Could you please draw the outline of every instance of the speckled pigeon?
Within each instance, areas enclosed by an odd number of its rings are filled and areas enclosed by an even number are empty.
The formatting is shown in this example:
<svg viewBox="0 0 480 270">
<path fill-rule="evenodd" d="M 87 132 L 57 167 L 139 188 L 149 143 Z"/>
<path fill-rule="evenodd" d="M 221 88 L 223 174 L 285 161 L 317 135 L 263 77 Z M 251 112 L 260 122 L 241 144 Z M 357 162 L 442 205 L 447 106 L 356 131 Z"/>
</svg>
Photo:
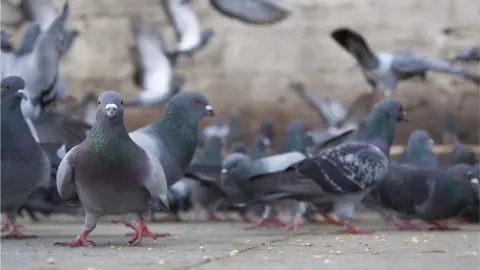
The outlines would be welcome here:
<svg viewBox="0 0 480 270">
<path fill-rule="evenodd" d="M 471 166 L 464 164 L 458 164 L 448 168 L 430 168 L 416 165 L 406 164 L 391 164 L 388 172 L 384 179 L 366 195 L 363 201 L 365 205 L 380 212 L 386 221 L 392 221 L 396 227 L 403 229 L 419 229 L 418 227 L 410 223 L 409 220 L 414 219 L 419 219 L 434 225 L 438 229 L 450 229 L 445 225 L 438 221 L 441 220 L 459 216 L 476 198 L 477 194 L 475 185 L 478 185 L 478 173 Z"/>
<path fill-rule="evenodd" d="M 315 157 L 307 158 L 298 152 L 292 152 L 281 155 L 277 155 L 255 161 L 251 163 L 245 157 L 238 154 L 233 154 L 225 159 L 223 167 L 225 173 L 237 179 L 236 181 L 248 189 L 259 202 L 269 203 L 280 200 L 291 199 L 315 203 L 334 202 L 334 208 L 338 218 L 343 221 L 349 233 L 368 233 L 357 228 L 347 221 L 352 218 L 355 203 L 360 201 L 364 195 L 386 174 L 388 165 L 388 158 L 381 152 L 379 148 L 369 143 L 352 141 L 330 148 L 326 149 Z M 300 222 L 302 213 L 298 213 L 290 225 L 296 228 Z M 293 157 L 297 157 L 296 161 Z"/>
<path fill-rule="evenodd" d="M 1 211 L 7 214 L 8 221 L 2 231 L 4 231 L 12 229 L 11 233 L 2 238 L 20 238 L 37 237 L 32 235 L 26 235 L 19 231 L 19 226 L 16 222 L 16 215 L 17 211 L 27 200 L 37 187 L 47 185 L 50 178 L 50 172 L 51 166 L 48 157 L 34 139 L 24 118 L 20 106 L 24 93 L 25 82 L 20 77 L 14 76 L 5 77 L 1 82 Z"/>
<path fill-rule="evenodd" d="M 123 220 L 136 232 L 130 243 L 137 244 L 141 242 L 143 236 L 149 231 L 143 220 L 142 216 L 145 212 L 151 198 L 164 207 L 168 209 L 167 186 L 164 171 L 158 159 L 150 152 L 143 149 L 131 139 L 125 127 L 123 119 L 124 115 L 122 98 L 116 91 L 106 91 L 99 96 L 96 120 L 92 129 L 84 141 L 70 150 L 60 164 L 57 173 L 57 187 L 60 197 L 66 201 L 73 201 L 78 199 L 85 208 L 85 230 L 71 241 L 58 243 L 59 245 L 72 247 L 93 245 L 92 241 L 87 241 L 86 237 L 94 230 L 100 217 L 106 215 L 125 215 L 134 213 L 140 216 L 140 224 L 136 218 Z"/>
<path fill-rule="evenodd" d="M 406 163 L 435 168 L 439 166 L 439 160 L 437 156 L 433 151 L 434 142 L 427 131 L 418 129 L 414 131 L 410 136 L 407 143 L 402 156 L 401 162 Z"/>
<path fill-rule="evenodd" d="M 373 91 L 377 91 L 377 85 L 379 84 L 385 87 L 385 98 L 392 98 L 398 81 L 407 79 L 418 76 L 426 80 L 426 73 L 429 71 L 453 74 L 461 76 L 480 85 L 480 75 L 469 72 L 447 61 L 426 56 L 419 53 L 404 50 L 385 52 L 375 52 L 371 49 L 362 35 L 348 28 L 342 27 L 332 31 L 331 36 L 337 43 L 354 56 L 359 64 L 366 79 Z"/>
</svg>

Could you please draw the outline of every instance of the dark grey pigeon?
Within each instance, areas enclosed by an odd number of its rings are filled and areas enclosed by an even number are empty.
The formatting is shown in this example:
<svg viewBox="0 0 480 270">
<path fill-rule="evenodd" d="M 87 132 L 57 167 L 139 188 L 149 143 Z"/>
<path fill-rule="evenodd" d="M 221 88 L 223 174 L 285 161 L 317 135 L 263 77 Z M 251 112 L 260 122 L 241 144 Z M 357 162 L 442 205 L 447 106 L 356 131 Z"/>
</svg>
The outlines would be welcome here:
<svg viewBox="0 0 480 270">
<path fill-rule="evenodd" d="M 27 200 L 37 187 L 47 185 L 50 178 L 50 162 L 48 157 L 34 139 L 22 114 L 20 105 L 22 97 L 24 97 L 23 89 L 26 85 L 20 77 L 14 76 L 5 77 L 1 82 L 1 188 L 1 211 L 7 214 L 8 221 L 2 231 L 13 229 L 10 233 L 2 238 L 20 238 L 37 237 L 32 235 L 26 235 L 19 231 L 19 226 L 16 222 L 16 214 L 18 210 Z"/>
<path fill-rule="evenodd" d="M 167 16 L 174 27 L 178 43 L 173 51 L 169 53 L 174 57 L 180 54 L 184 54 L 193 57 L 193 54 L 201 49 L 210 41 L 214 34 L 213 29 L 203 29 L 195 12 L 191 7 L 188 1 L 178 0 L 162 0 Z"/>
<path fill-rule="evenodd" d="M 388 173 L 380 183 L 366 195 L 363 201 L 365 205 L 380 212 L 386 221 L 392 221 L 399 229 L 420 229 L 409 222 L 412 219 L 419 219 L 429 223 L 435 225 L 436 229 L 449 229 L 446 225 L 440 222 L 440 220 L 457 217 L 464 212 L 467 208 L 475 199 L 477 195 L 478 183 L 478 174 L 473 167 L 465 164 L 458 164 L 448 168 L 431 168 L 408 164 L 391 164 Z"/>
<path fill-rule="evenodd" d="M 183 177 L 186 170 L 189 166 L 191 162 L 197 146 L 199 130 L 199 122 L 205 117 L 214 115 L 213 109 L 204 95 L 198 92 L 181 92 L 168 101 L 164 109 L 162 118 L 159 121 L 129 133 L 132 139 L 140 146 L 153 154 L 161 163 L 165 173 L 169 188 L 177 181 Z"/>
<path fill-rule="evenodd" d="M 162 166 L 153 154 L 143 149 L 130 138 L 124 124 L 123 100 L 116 91 L 107 91 L 100 95 L 98 101 L 98 108 L 96 120 L 92 129 L 84 141 L 70 150 L 66 155 L 59 166 L 56 179 L 58 192 L 61 198 L 66 201 L 74 201 L 79 200 L 85 209 L 85 230 L 71 241 L 58 243 L 59 245 L 72 247 L 93 245 L 92 241 L 87 241 L 86 237 L 94 230 L 100 217 L 106 215 L 137 215 L 134 219 L 123 219 L 129 226 L 136 231 L 130 243 L 135 244 L 141 243 L 142 237 L 152 234 L 145 224 L 142 216 L 146 211 L 151 198 L 164 207 L 168 209 L 167 188 L 165 176 Z M 140 222 L 136 219 L 140 216 Z"/>
<path fill-rule="evenodd" d="M 452 147 L 452 149 L 449 155 L 450 161 L 449 159 L 450 164 L 461 164 L 461 163 L 470 165 L 471 166 L 476 166 L 480 163 L 480 159 L 477 153 L 471 148 L 465 145 L 457 138 L 455 138 Z"/>
<path fill-rule="evenodd" d="M 224 15 L 231 18 L 236 19 L 244 23 L 249 24 L 259 25 L 274 24 L 284 20 L 290 15 L 290 11 L 285 8 L 283 4 L 285 0 L 210 0 L 211 5 L 219 12 Z"/>
<path fill-rule="evenodd" d="M 52 105 L 58 99 L 62 99 L 66 93 L 65 83 L 58 73 L 59 60 L 62 54 L 64 44 L 66 41 L 63 35 L 63 30 L 69 14 L 69 6 L 67 1 L 61 12 L 49 27 L 48 29 L 40 33 L 32 52 L 24 55 L 15 55 L 14 61 L 9 65 L 6 72 L 2 67 L 2 76 L 16 75 L 24 79 L 26 86 L 26 93 L 27 99 L 22 100 L 22 111 L 24 115 L 30 118 L 36 118 L 48 107 Z"/>
<path fill-rule="evenodd" d="M 247 159 L 239 154 L 233 154 L 225 159 L 223 166 L 225 172 L 237 178 L 239 183 L 248 188 L 257 201 L 268 203 L 280 200 L 291 199 L 310 202 L 316 204 L 326 202 L 334 202 L 334 209 L 338 218 L 347 226 L 347 231 L 351 233 L 367 233 L 366 231 L 358 229 L 348 221 L 353 218 L 355 203 L 360 202 L 364 195 L 368 191 L 383 178 L 387 171 L 388 159 L 378 147 L 368 143 L 352 141 L 326 149 L 320 153 L 316 157 L 300 159 L 293 163 L 282 161 L 281 155 L 273 156 L 250 163 Z M 300 223 L 299 219 L 293 219 L 293 223 Z M 285 157 L 292 155 L 287 153 Z"/>
<path fill-rule="evenodd" d="M 20 6 L 27 20 L 32 21 L 40 25 L 42 32 L 48 30 L 57 17 L 57 13 L 53 5 L 53 0 L 22 0 Z M 77 29 L 68 30 L 64 28 L 62 32 L 63 39 L 61 46 L 61 55 L 63 55 L 70 50 L 72 46 L 74 41 L 79 33 Z"/>
<path fill-rule="evenodd" d="M 474 45 L 468 48 L 466 48 L 462 50 L 452 59 L 453 61 L 472 62 L 479 62 L 480 60 L 480 42 L 479 42 Z"/>
<path fill-rule="evenodd" d="M 381 84 L 385 89 L 385 98 L 392 98 L 398 81 L 407 79 L 418 76 L 426 80 L 426 73 L 429 71 L 453 74 L 461 76 L 480 85 L 480 76 L 469 72 L 445 60 L 437 59 L 413 52 L 407 51 L 375 52 L 371 49 L 364 38 L 358 33 L 348 28 L 343 27 L 334 30 L 331 34 L 332 38 L 341 46 L 355 57 L 362 70 L 367 81 L 374 91 L 378 90 L 376 85 Z"/>
<path fill-rule="evenodd" d="M 439 160 L 437 155 L 433 152 L 433 148 L 434 142 L 429 133 L 424 130 L 418 129 L 413 132 L 410 136 L 403 152 L 402 157 L 400 161 L 403 163 L 407 163 L 422 166 L 435 168 L 439 167 Z"/>
<path fill-rule="evenodd" d="M 166 54 L 166 48 L 163 39 L 153 27 L 143 20 L 137 19 L 131 21 L 131 30 L 135 40 L 135 44 L 131 48 L 131 53 L 135 64 L 134 77 L 134 82 L 140 89 L 140 94 L 132 100 L 126 101 L 124 106 L 130 106 L 153 107 L 164 104 L 173 96 L 178 93 L 185 82 L 185 78 L 180 77 L 173 78 L 172 73 L 175 62 L 174 58 L 170 60 Z"/>
<path fill-rule="evenodd" d="M 306 156 L 299 152 L 289 152 L 253 160 L 247 156 L 239 153 L 234 153 L 226 157 L 222 165 L 222 185 L 225 190 L 236 190 L 235 195 L 237 201 L 248 201 L 256 199 L 259 196 L 267 195 L 276 190 L 278 182 L 272 182 L 281 177 L 283 172 L 300 161 L 304 160 Z M 281 201 L 281 199 L 266 203 L 262 218 L 254 224 L 246 228 L 248 230 L 256 229 L 270 224 L 287 229 L 292 225 L 284 223 L 278 216 L 279 207 L 287 207 L 289 208 L 297 206 L 297 201 L 287 199 Z M 302 208 L 295 212 L 295 217 L 303 215 Z M 247 209 L 252 205 L 246 205 L 240 209 Z"/>
</svg>

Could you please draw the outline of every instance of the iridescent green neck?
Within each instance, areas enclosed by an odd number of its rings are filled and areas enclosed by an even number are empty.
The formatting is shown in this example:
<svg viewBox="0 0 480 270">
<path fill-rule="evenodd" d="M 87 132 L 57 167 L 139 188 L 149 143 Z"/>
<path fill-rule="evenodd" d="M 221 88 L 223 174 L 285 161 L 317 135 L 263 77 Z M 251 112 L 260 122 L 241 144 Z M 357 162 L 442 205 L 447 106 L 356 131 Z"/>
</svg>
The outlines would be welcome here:
<svg viewBox="0 0 480 270">
<path fill-rule="evenodd" d="M 366 124 L 365 131 L 365 140 L 373 143 L 379 147 L 388 154 L 390 148 L 393 143 L 394 138 L 395 134 L 396 123 L 383 114 L 377 114 L 373 112 L 370 117 Z"/>
</svg>

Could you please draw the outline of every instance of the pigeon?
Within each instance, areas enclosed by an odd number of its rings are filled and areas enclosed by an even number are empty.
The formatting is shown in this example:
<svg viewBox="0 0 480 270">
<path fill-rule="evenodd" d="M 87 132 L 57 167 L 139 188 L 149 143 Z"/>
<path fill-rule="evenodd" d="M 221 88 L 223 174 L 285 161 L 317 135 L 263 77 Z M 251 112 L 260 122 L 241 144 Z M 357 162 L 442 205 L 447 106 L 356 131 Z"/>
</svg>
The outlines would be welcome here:
<svg viewBox="0 0 480 270">
<path fill-rule="evenodd" d="M 24 18 L 24 16 L 22 12 L 18 6 L 14 4 L 9 0 L 2 0 L 1 3 L 1 13 L 0 20 L 2 25 L 14 26 L 18 26 L 19 25 L 23 22 Z"/>
<path fill-rule="evenodd" d="M 461 164 L 461 163 L 470 165 L 471 166 L 476 166 L 480 163 L 480 159 L 477 153 L 471 148 L 465 145 L 457 138 L 455 138 L 453 143 L 451 152 L 449 154 L 449 162 L 451 165 L 456 164 Z"/>
<path fill-rule="evenodd" d="M 276 173 L 280 173 L 287 169 L 291 166 L 304 159 L 305 155 L 299 152 L 288 152 L 254 160 L 243 154 L 237 153 L 231 154 L 224 159 L 222 166 L 222 184 L 225 188 L 230 187 L 234 187 L 240 190 L 242 194 L 242 199 L 247 201 L 251 200 L 264 193 L 269 191 L 271 187 L 273 192 L 277 186 L 268 180 L 274 180 Z M 292 206 L 292 200 L 282 200 L 274 205 L 270 203 L 265 206 L 265 210 L 261 219 L 254 224 L 246 228 L 248 230 L 259 228 L 265 226 L 270 223 L 285 228 L 289 226 L 279 218 L 277 214 L 279 214 L 277 210 L 279 206 Z"/>
<path fill-rule="evenodd" d="M 254 140 L 249 152 L 251 159 L 254 160 L 268 156 L 270 152 L 270 148 L 271 142 L 269 138 L 263 134 L 258 134 L 254 139 Z"/>
<path fill-rule="evenodd" d="M 480 40 L 479 42 L 468 48 L 466 48 L 462 50 L 454 57 L 453 57 L 452 61 L 471 62 L 480 62 Z"/>
<path fill-rule="evenodd" d="M 365 77 L 374 92 L 377 90 L 377 85 L 380 84 L 385 87 L 385 98 L 392 98 L 398 81 L 407 79 L 418 76 L 425 80 L 427 71 L 447 73 L 458 75 L 472 81 L 478 85 L 480 82 L 480 76 L 464 70 L 445 60 L 437 59 L 413 52 L 403 50 L 387 52 L 374 52 L 369 46 L 364 38 L 358 33 L 348 28 L 343 27 L 334 30 L 330 36 L 341 46 L 353 55 L 361 67 Z"/>
<path fill-rule="evenodd" d="M 43 186 L 47 184 L 50 178 L 50 171 L 51 165 L 47 155 L 43 151 L 33 137 L 25 120 L 22 114 L 20 105 L 24 94 L 25 83 L 22 78 L 15 76 L 9 76 L 1 80 L 1 141 L 2 145 L 1 150 L 1 211 L 6 213 L 8 221 L 2 231 L 7 231 L 11 229 L 11 232 L 1 238 L 18 238 L 16 239 L 35 237 L 34 235 L 26 235 L 19 230 L 19 226 L 16 222 L 16 215 L 17 211 L 27 200 L 37 187 Z"/>
<path fill-rule="evenodd" d="M 247 144 L 245 142 L 241 141 L 236 141 L 238 142 L 233 142 L 230 147 L 229 153 L 238 153 L 247 154 Z"/>
<path fill-rule="evenodd" d="M 156 158 L 160 161 L 164 170 L 169 187 L 182 178 L 186 170 L 189 166 L 195 152 L 198 139 L 199 122 L 206 116 L 214 116 L 215 114 L 212 107 L 205 96 L 198 92 L 181 92 L 168 101 L 164 109 L 162 118 L 158 121 L 129 133 L 132 139 L 143 148 L 153 153 Z"/>
<path fill-rule="evenodd" d="M 231 144 L 239 140 L 240 140 L 241 136 L 242 136 L 241 132 L 241 128 L 239 116 L 239 111 L 235 109 L 233 109 L 229 111 L 228 129 L 228 133 L 225 146 L 228 150 L 231 145 Z"/>
<path fill-rule="evenodd" d="M 14 60 L 11 64 L 7 65 L 8 70 L 4 70 L 2 66 L 2 77 L 13 75 L 18 76 L 25 80 L 26 88 L 25 87 L 27 99 L 22 100 L 22 111 L 25 116 L 33 119 L 38 117 L 46 108 L 54 104 L 55 100 L 63 98 L 66 94 L 65 83 L 58 72 L 58 63 L 61 56 L 62 48 L 66 41 L 63 35 L 63 29 L 69 14 L 69 5 L 66 1 L 61 13 L 56 18 L 46 31 L 41 32 L 37 40 L 34 48 L 32 52 L 24 55 L 15 55 Z"/>
<path fill-rule="evenodd" d="M 13 45 L 10 40 L 10 35 L 4 30 L 0 30 L 0 31 L 1 51 L 6 53 L 13 52 L 14 48 Z M 3 8 L 2 9 L 3 11 Z"/>
<path fill-rule="evenodd" d="M 276 132 L 273 119 L 268 118 L 264 118 L 261 123 L 259 132 L 267 137 L 270 141 L 271 142 L 273 142 L 276 136 Z"/>
<path fill-rule="evenodd" d="M 173 96 L 179 92 L 185 82 L 185 78 L 181 76 L 172 79 L 172 70 L 176 61 L 175 59 L 170 59 L 167 55 L 164 41 L 157 31 L 150 25 L 141 19 L 131 20 L 131 29 L 132 33 L 135 38 L 135 45 L 131 47 L 131 53 L 135 63 L 134 80 L 135 84 L 140 88 L 140 94 L 133 99 L 125 102 L 125 106 L 133 106 L 152 107 L 164 104 Z"/>
<path fill-rule="evenodd" d="M 305 201 L 313 203 L 334 202 L 334 208 L 337 216 L 347 228 L 348 233 L 370 233 L 353 226 L 348 220 L 352 218 L 355 203 L 360 202 L 366 192 L 381 180 L 387 172 L 388 164 L 388 159 L 382 151 L 373 144 L 357 141 L 352 141 L 326 149 L 314 157 L 308 158 L 297 151 L 265 158 L 253 162 L 249 164 L 248 160 L 238 154 L 226 158 L 223 165 L 226 173 L 242 173 L 250 180 L 243 185 L 250 187 L 249 188 L 259 202 L 269 203 L 280 200 L 293 199 L 299 201 Z M 298 227 L 303 213 L 299 212 L 289 226 L 294 228 Z M 294 162 L 290 162 L 294 158 L 288 158 L 293 153 L 300 157 Z"/>
<path fill-rule="evenodd" d="M 288 126 L 281 149 L 281 152 L 284 153 L 294 151 L 305 153 L 307 152 L 307 141 L 306 128 L 304 123 L 299 121 L 294 121 Z"/>
<path fill-rule="evenodd" d="M 40 25 L 42 32 L 47 31 L 57 17 L 57 13 L 53 5 L 53 0 L 22 0 L 20 7 L 27 20 L 32 21 Z M 74 41 L 77 37 L 79 35 L 79 31 L 75 29 L 69 30 L 64 28 L 62 31 L 63 38 L 61 47 L 59 47 L 60 51 L 60 55 L 64 55 L 69 51 L 72 46 Z"/>
<path fill-rule="evenodd" d="M 412 132 L 409 138 L 406 146 L 403 153 L 401 161 L 403 163 L 415 164 L 416 165 L 435 168 L 439 167 L 439 160 L 437 156 L 433 151 L 434 142 L 429 133 L 424 130 L 419 129 Z"/>
<path fill-rule="evenodd" d="M 397 228 L 414 230 L 421 229 L 409 222 L 412 219 L 418 219 L 434 225 L 436 229 L 445 230 L 450 228 L 438 221 L 441 220 L 459 216 L 473 202 L 477 195 L 474 185 L 478 185 L 478 174 L 473 167 L 465 164 L 459 164 L 446 168 L 434 168 L 408 164 L 390 164 L 388 172 L 384 179 L 366 195 L 363 201 L 365 205 L 379 211 L 386 221 L 392 221 Z"/>
<path fill-rule="evenodd" d="M 229 133 L 229 128 L 228 126 L 223 124 L 223 122 L 221 118 L 216 118 L 213 123 L 204 128 L 201 132 L 202 133 L 201 135 L 204 140 L 208 140 L 210 138 L 215 137 L 219 138 L 224 142 L 225 142 Z"/>
<path fill-rule="evenodd" d="M 70 241 L 57 243 L 57 245 L 74 247 L 95 245 L 85 238 L 94 230 L 100 217 L 106 215 L 125 215 L 133 213 L 141 217 L 139 223 L 136 218 L 132 220 L 124 219 L 135 232 L 130 244 L 139 244 L 145 234 L 149 231 L 142 217 L 147 208 L 150 198 L 154 200 L 164 208 L 168 208 L 167 185 L 164 171 L 158 159 L 150 152 L 142 148 L 131 139 L 125 127 L 123 118 L 124 114 L 122 97 L 116 91 L 106 91 L 99 95 L 96 120 L 87 138 L 81 143 L 70 150 L 63 159 L 58 168 L 56 180 L 58 192 L 62 200 L 69 201 L 75 201 L 79 200 L 85 209 L 85 230 L 79 235 Z"/>
<path fill-rule="evenodd" d="M 180 54 L 184 54 L 191 56 L 206 45 L 214 35 L 214 31 L 211 29 L 202 29 L 200 22 L 194 10 L 189 5 L 188 1 L 178 0 L 162 0 L 162 3 L 166 12 L 167 16 L 174 27 L 178 43 L 175 49 L 170 52 L 172 56 L 176 56 Z"/>
<path fill-rule="evenodd" d="M 262 25 L 271 25 L 284 20 L 290 15 L 290 11 L 283 6 L 282 7 L 283 0 L 210 0 L 212 7 L 220 13 L 226 16 L 240 21 L 247 24 Z"/>
</svg>

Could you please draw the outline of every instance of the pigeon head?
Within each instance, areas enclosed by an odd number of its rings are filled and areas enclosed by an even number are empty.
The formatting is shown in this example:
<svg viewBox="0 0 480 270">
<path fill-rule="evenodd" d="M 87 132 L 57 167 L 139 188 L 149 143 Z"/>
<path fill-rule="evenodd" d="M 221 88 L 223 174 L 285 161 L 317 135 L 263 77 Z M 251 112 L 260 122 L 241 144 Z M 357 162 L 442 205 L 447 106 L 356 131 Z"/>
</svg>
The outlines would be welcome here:
<svg viewBox="0 0 480 270">
<path fill-rule="evenodd" d="M 406 113 L 403 104 L 396 100 L 382 100 L 376 104 L 371 113 L 364 129 L 365 134 L 361 136 L 364 140 L 377 146 L 387 155 L 389 155 L 391 146 L 393 142 L 395 134 L 397 121 L 406 121 Z"/>
<path fill-rule="evenodd" d="M 269 140 L 273 140 L 274 138 L 275 133 L 273 121 L 272 119 L 267 118 L 262 121 L 260 129 L 260 132 L 264 134 Z"/>
<path fill-rule="evenodd" d="M 415 130 L 410 136 L 408 140 L 407 147 L 410 146 L 417 148 L 425 149 L 428 150 L 432 151 L 433 150 L 434 140 L 433 140 L 428 132 L 424 130 Z"/>
<path fill-rule="evenodd" d="M 246 154 L 247 152 L 247 146 L 245 142 L 239 141 L 232 143 L 232 144 L 230 148 L 230 153 L 239 153 Z"/>
<path fill-rule="evenodd" d="M 123 107 L 123 100 L 121 96 L 118 92 L 114 91 L 107 91 L 100 94 L 97 101 L 98 105 L 97 116 L 97 120 L 117 121 L 123 122 L 123 114 L 124 116 Z"/>
<path fill-rule="evenodd" d="M 181 92 L 170 99 L 167 103 L 165 107 L 164 114 L 170 114 L 172 113 L 178 115 L 186 115 L 195 121 L 199 121 L 207 116 L 214 116 L 215 114 L 212 107 L 209 103 L 206 97 L 202 94 L 198 92 Z"/>
<path fill-rule="evenodd" d="M 7 102 L 16 108 L 20 105 L 22 98 L 25 98 L 24 90 L 25 86 L 25 83 L 23 79 L 17 76 L 9 76 L 1 80 L 1 97 L 2 103 Z"/>
<path fill-rule="evenodd" d="M 248 156 L 244 154 L 238 153 L 232 153 L 223 160 L 221 173 L 222 175 L 222 184 L 228 185 L 231 180 L 243 181 L 248 180 L 249 172 L 249 165 L 250 161 Z"/>
<path fill-rule="evenodd" d="M 467 164 L 456 164 L 448 169 L 447 172 L 448 176 L 452 179 L 468 182 L 472 187 L 472 188 L 478 192 L 480 189 L 480 178 L 477 170 L 473 167 Z"/>
</svg>

